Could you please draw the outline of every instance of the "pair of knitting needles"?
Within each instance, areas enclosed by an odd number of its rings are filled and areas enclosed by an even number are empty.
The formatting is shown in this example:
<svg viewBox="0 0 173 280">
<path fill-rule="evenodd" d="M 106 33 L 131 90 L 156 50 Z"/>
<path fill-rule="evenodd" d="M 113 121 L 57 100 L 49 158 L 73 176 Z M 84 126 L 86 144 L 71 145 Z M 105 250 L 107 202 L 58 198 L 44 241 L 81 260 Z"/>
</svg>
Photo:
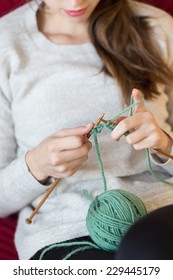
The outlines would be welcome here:
<svg viewBox="0 0 173 280">
<path fill-rule="evenodd" d="M 57 178 L 48 191 L 47 191 L 42 199 L 38 205 L 32 213 L 29 218 L 27 218 L 25 222 L 28 224 L 31 224 L 32 222 L 33 217 L 35 216 L 43 204 L 54 189 L 60 180 L 60 178 Z M 100 124 L 100 122 L 106 123 L 107 125 L 108 121 L 103 119 L 103 118 L 105 114 L 102 114 L 96 121 L 94 124 L 94 126 L 96 126 Z M 162 154 L 167 157 L 173 159 L 173 155 L 171 155 L 159 149 L 152 149 L 154 150 L 161 154 Z M 90 132 L 85 136 L 89 139 L 91 135 L 91 132 Z"/>
</svg>

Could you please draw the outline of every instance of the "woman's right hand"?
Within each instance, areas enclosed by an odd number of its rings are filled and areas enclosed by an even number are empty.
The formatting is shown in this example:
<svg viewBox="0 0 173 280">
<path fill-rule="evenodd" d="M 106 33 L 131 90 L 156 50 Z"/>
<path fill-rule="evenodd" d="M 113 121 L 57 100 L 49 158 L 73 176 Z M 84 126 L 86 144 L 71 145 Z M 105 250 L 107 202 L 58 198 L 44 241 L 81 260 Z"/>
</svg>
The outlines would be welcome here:
<svg viewBox="0 0 173 280">
<path fill-rule="evenodd" d="M 94 125 L 94 123 L 90 123 L 90 124 L 86 126 L 82 126 L 68 129 L 63 129 L 50 136 L 44 140 L 37 146 L 31 150 L 27 152 L 25 159 L 29 170 L 32 174 L 38 181 L 43 182 L 50 176 L 57 178 L 63 178 L 68 177 L 74 174 L 88 158 L 88 154 L 92 146 L 86 135 L 90 132 Z"/>
</svg>

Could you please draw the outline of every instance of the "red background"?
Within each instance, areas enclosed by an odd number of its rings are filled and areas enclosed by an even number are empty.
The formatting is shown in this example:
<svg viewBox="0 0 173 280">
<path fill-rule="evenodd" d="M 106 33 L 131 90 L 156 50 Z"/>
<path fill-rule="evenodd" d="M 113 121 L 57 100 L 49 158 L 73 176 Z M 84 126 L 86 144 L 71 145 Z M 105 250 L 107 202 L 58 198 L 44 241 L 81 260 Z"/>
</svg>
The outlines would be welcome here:
<svg viewBox="0 0 173 280">
<path fill-rule="evenodd" d="M 26 0 L 0 0 L 0 16 L 1 16 L 11 11 L 17 7 L 18 7 L 24 3 L 26 3 Z M 141 0 L 141 2 L 144 2 L 152 4 L 166 10 L 168 12 L 173 15 L 173 1 L 171 0 Z"/>
</svg>

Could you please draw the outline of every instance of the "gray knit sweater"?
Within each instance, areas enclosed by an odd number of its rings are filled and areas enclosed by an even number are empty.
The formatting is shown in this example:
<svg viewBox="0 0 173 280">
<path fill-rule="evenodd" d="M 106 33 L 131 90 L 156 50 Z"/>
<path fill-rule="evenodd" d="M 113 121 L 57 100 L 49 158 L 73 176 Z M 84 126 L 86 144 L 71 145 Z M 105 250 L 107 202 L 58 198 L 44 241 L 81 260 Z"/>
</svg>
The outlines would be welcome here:
<svg viewBox="0 0 173 280">
<path fill-rule="evenodd" d="M 0 20 L 0 177 L 1 181 L 0 190 L 0 216 L 4 217 L 15 212 L 20 211 L 17 229 L 15 236 L 15 242 L 20 259 L 28 259 L 41 248 L 51 243 L 64 241 L 78 237 L 88 235 L 85 223 L 86 214 L 90 203 L 84 196 L 82 190 L 87 189 L 93 198 L 104 190 L 94 148 L 90 151 L 88 160 L 77 173 L 67 179 L 62 179 L 34 219 L 32 225 L 26 225 L 25 220 L 37 205 L 50 185 L 41 185 L 28 171 L 25 161 L 26 152 L 36 146 L 45 138 L 61 129 L 83 125 L 96 120 L 103 111 L 106 119 L 112 118 L 124 108 L 121 96 L 121 90 L 113 79 L 100 72 L 102 63 L 91 43 L 79 45 L 58 45 L 48 40 L 43 34 L 38 31 L 36 20 L 36 3 L 27 4 L 6 16 Z M 173 203 L 173 187 L 160 182 L 151 176 L 144 151 L 136 151 L 128 144 L 123 136 L 119 142 L 115 142 L 111 139 L 109 131 L 103 131 L 98 137 L 106 175 L 108 189 L 122 188 L 134 193 L 142 199 L 146 206 L 148 211 Z M 166 13 L 143 4 L 131 2 L 138 14 L 155 16 L 151 23 L 154 29 L 154 36 L 160 45 L 160 49 L 165 60 L 171 66 L 173 62 L 173 20 Z M 160 126 L 171 135 L 171 120 L 173 120 L 173 109 L 169 105 L 173 100 L 173 91 L 165 86 L 158 86 L 162 94 L 155 102 L 146 102 L 146 107 L 153 112 Z M 159 160 L 153 163 L 154 169 L 163 177 L 173 182 L 173 163 L 170 159 L 164 164 L 159 164 Z"/>
</svg>

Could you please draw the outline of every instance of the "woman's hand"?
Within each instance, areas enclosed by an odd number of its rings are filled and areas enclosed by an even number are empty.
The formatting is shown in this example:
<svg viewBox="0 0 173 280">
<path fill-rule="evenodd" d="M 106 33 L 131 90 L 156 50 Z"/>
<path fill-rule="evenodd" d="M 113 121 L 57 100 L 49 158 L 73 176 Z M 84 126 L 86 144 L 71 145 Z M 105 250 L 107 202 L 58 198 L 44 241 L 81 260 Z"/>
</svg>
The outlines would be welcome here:
<svg viewBox="0 0 173 280">
<path fill-rule="evenodd" d="M 128 131 L 130 132 L 126 137 L 127 142 L 132 145 L 133 145 L 134 149 L 139 150 L 147 148 L 161 149 L 167 151 L 171 150 L 172 144 L 172 140 L 158 125 L 152 113 L 147 110 L 144 105 L 144 98 L 140 103 L 134 106 L 133 115 L 128 117 L 121 117 L 116 119 L 112 122 L 116 123 L 117 125 L 112 132 L 111 136 L 113 139 L 118 141 L 123 134 Z M 133 99 L 134 97 L 134 102 L 138 101 L 142 97 L 142 93 L 137 89 L 133 89 L 132 93 Z"/>
<path fill-rule="evenodd" d="M 74 128 L 67 129 L 63 129 L 52 135 L 44 140 L 37 146 L 26 154 L 25 160 L 28 167 L 30 171 L 33 175 L 38 181 L 43 182 L 50 176 L 57 178 L 61 178 L 68 177 L 74 174 L 88 158 L 88 154 L 92 146 L 91 142 L 85 137 L 90 131 L 95 124 L 91 123 L 87 126 L 82 126 Z"/>
</svg>

